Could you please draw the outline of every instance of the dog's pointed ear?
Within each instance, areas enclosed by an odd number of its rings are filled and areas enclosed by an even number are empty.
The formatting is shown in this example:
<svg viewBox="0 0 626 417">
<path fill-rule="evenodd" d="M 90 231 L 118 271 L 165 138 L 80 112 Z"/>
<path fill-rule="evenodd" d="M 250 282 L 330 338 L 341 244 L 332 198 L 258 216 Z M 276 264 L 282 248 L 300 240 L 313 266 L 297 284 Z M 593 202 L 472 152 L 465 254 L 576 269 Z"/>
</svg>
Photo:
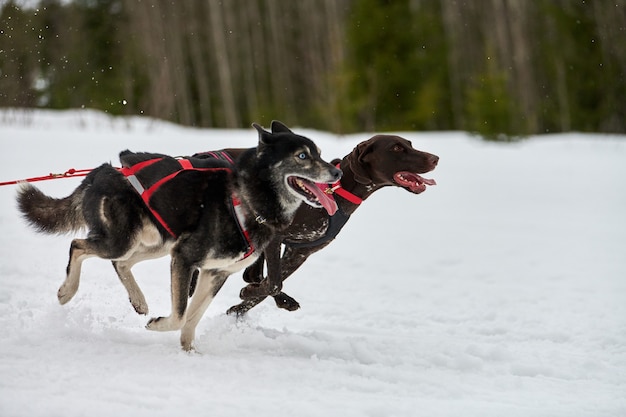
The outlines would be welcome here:
<svg viewBox="0 0 626 417">
<path fill-rule="evenodd" d="M 260 135 L 264 133 L 269 133 L 263 127 L 256 123 L 252 123 L 252 127 L 253 127 L 257 130 Z"/>
<path fill-rule="evenodd" d="M 258 124 L 253 122 L 252 126 L 258 131 L 259 135 L 259 145 L 266 145 L 272 143 L 273 141 L 272 142 L 273 135 Z"/>
<path fill-rule="evenodd" d="M 293 133 L 286 125 L 281 122 L 277 120 L 273 120 L 271 123 L 271 129 L 272 133 Z"/>
<path fill-rule="evenodd" d="M 369 164 L 366 157 L 372 152 L 372 142 L 368 140 L 357 145 L 347 159 L 348 164 L 350 169 L 353 173 L 355 181 L 362 184 L 371 184 L 373 180 L 367 168 Z"/>
</svg>

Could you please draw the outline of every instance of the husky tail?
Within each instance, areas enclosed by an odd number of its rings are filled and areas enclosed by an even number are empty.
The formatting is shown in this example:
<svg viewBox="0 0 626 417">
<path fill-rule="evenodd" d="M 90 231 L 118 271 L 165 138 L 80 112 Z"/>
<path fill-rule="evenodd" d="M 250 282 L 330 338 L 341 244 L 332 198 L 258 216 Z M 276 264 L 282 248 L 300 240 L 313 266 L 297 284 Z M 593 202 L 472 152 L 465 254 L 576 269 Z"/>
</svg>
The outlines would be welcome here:
<svg viewBox="0 0 626 417">
<path fill-rule="evenodd" d="M 70 196 L 59 199 L 47 196 L 38 189 L 28 183 L 22 183 L 18 192 L 17 199 L 19 210 L 27 221 L 40 232 L 53 234 L 54 233 L 60 234 L 78 231 L 85 226 L 85 222 L 81 208 L 85 187 L 84 183 L 79 186 Z"/>
</svg>

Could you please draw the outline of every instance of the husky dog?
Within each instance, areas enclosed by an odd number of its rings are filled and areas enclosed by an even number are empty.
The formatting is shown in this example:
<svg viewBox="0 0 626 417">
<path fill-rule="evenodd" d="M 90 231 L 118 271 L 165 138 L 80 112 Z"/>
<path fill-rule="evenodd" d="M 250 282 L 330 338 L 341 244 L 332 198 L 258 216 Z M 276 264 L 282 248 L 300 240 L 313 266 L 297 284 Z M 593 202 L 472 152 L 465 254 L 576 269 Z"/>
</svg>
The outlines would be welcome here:
<svg viewBox="0 0 626 417">
<path fill-rule="evenodd" d="M 182 330 L 180 339 L 183 350 L 191 350 L 196 327 L 206 309 L 229 275 L 252 264 L 272 238 L 290 224 L 302 201 L 318 208 L 328 203 L 315 183 L 337 181 L 341 176 L 341 170 L 322 160 L 319 149 L 310 139 L 295 134 L 280 122 L 273 120 L 270 133 L 258 125 L 253 124 L 259 135 L 258 147 L 245 150 L 233 167 L 220 161 L 210 161 L 188 158 L 181 160 L 158 154 L 124 152 L 120 155 L 124 168 L 120 169 L 104 164 L 90 172 L 76 190 L 68 197 L 57 199 L 45 195 L 31 184 L 23 184 L 17 196 L 19 209 L 30 224 L 44 233 L 65 233 L 88 229 L 87 238 L 72 240 L 66 278 L 57 294 L 61 304 L 68 303 L 78 290 L 82 260 L 92 257 L 111 259 L 118 275 L 128 292 L 131 303 L 139 313 L 147 314 L 147 304 L 130 270 L 138 262 L 171 254 L 171 293 L 172 311 L 169 316 L 150 319 L 146 327 L 150 330 L 163 331 Z M 188 297 L 191 278 L 195 270 L 199 270 L 198 282 L 188 307 Z"/>
</svg>

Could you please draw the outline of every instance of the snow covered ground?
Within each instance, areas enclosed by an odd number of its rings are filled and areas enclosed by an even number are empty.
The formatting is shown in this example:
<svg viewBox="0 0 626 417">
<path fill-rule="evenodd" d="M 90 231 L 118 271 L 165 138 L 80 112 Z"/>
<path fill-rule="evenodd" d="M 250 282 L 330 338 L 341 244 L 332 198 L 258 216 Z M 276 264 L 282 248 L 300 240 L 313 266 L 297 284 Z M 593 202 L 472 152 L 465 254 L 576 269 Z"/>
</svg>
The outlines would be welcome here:
<svg viewBox="0 0 626 417">
<path fill-rule="evenodd" d="M 200 353 L 188 354 L 179 350 L 178 333 L 154 333 L 144 329 L 147 318 L 135 314 L 109 262 L 95 258 L 84 263 L 80 292 L 67 306 L 59 306 L 55 294 L 63 279 L 71 237 L 39 235 L 27 227 L 15 210 L 15 186 L 0 186 L 0 416 L 284 416 L 464 416 L 534 416 L 601 417 L 626 416 L 626 136 L 572 134 L 541 136 L 510 144 L 486 143 L 463 133 L 401 133 L 418 148 L 441 156 L 440 166 L 430 175 L 439 184 L 418 196 L 393 188 L 382 189 L 364 203 L 331 246 L 314 256 L 286 284 L 285 291 L 301 302 L 301 310 L 291 313 L 278 309 L 268 300 L 239 322 L 223 312 L 238 301 L 240 273 L 231 277 L 198 326 L 196 345 Z M 253 128 L 235 131 L 189 129 L 150 120 L 113 118 L 91 111 L 25 113 L 0 111 L 0 182 L 96 166 L 105 161 L 117 162 L 117 152 L 126 148 L 179 155 L 231 146 L 255 147 L 257 135 Z M 134 271 L 154 316 L 170 313 L 168 258 L 139 264 Z M 342 136 L 294 127 L 295 131 L 317 141 L 327 159 L 344 155 L 371 134 Z M 47 193 L 59 197 L 69 194 L 81 179 L 63 179 L 36 184 Z"/>
</svg>

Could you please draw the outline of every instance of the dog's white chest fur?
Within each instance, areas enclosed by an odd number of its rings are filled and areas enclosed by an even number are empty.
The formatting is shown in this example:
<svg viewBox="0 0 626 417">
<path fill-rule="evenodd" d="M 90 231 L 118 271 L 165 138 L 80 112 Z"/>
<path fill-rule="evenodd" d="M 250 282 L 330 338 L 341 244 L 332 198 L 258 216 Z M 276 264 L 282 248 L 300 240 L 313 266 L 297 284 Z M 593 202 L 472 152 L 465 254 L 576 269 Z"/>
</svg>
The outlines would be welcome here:
<svg viewBox="0 0 626 417">
<path fill-rule="evenodd" d="M 257 260 L 259 255 L 258 251 L 252 252 L 248 257 L 244 258 L 245 253 L 243 252 L 237 257 L 230 257 L 226 258 L 218 256 L 214 251 L 210 251 L 205 257 L 201 264 L 200 268 L 208 270 L 218 270 L 227 272 L 230 274 L 237 272 L 253 264 Z"/>
</svg>

